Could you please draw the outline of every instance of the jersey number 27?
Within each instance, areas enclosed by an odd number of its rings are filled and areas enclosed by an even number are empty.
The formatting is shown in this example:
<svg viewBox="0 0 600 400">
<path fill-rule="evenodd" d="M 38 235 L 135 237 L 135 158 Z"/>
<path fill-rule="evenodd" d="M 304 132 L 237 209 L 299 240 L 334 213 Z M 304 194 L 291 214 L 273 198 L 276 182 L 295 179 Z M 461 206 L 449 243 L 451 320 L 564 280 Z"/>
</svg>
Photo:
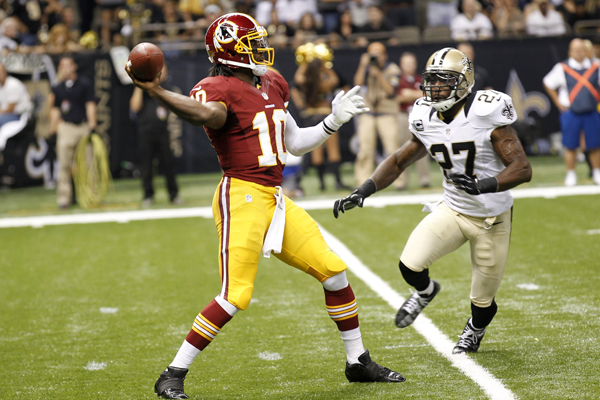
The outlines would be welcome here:
<svg viewBox="0 0 600 400">
<path fill-rule="evenodd" d="M 475 144 L 472 140 L 468 142 L 459 142 L 451 144 L 453 154 L 457 155 L 464 151 L 467 151 L 467 155 L 465 163 L 465 169 L 464 174 L 470 177 L 474 177 L 474 165 L 476 150 Z M 445 175 L 446 171 L 452 169 L 453 165 L 447 146 L 441 143 L 431 145 L 430 150 L 430 154 L 437 160 L 439 164 L 444 170 Z M 443 161 L 438 160 L 436 156 L 437 153 L 441 153 L 443 157 Z"/>
</svg>

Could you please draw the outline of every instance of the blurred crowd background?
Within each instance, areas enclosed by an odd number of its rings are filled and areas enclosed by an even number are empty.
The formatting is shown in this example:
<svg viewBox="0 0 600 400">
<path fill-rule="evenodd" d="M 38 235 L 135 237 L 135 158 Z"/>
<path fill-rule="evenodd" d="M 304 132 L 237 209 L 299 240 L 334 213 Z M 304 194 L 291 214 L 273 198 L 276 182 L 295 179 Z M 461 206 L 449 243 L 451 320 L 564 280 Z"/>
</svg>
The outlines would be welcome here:
<svg viewBox="0 0 600 400">
<path fill-rule="evenodd" d="M 149 112 L 132 106 L 133 87 L 123 69 L 130 50 L 139 42 L 153 42 L 163 50 L 170 72 L 164 84 L 184 94 L 205 75 L 210 65 L 206 55 L 204 37 L 206 28 L 219 16 L 234 11 L 251 15 L 268 30 L 270 46 L 277 48 L 274 67 L 289 81 L 293 97 L 289 110 L 300 124 L 311 124 L 331 111 L 327 108 L 336 91 L 360 84 L 375 113 L 345 125 L 334 139 L 301 160 L 289 159 L 286 172 L 291 194 L 302 195 L 301 176 L 315 167 L 322 191 L 326 189 L 326 175 L 332 173 L 336 190 L 349 190 L 371 173 L 376 163 L 408 139 L 403 127 L 413 101 L 420 96 L 420 74 L 430 53 L 444 46 L 458 47 L 474 61 L 476 81 L 474 90 L 495 89 L 512 95 L 519 120 L 514 125 L 529 155 L 562 154 L 558 110 L 547 94 L 541 80 L 556 63 L 567 59 L 570 40 L 576 37 L 585 38 L 585 57 L 595 62 L 600 52 L 600 0 L 178 0 L 0 0 L 0 103 L 0 189 L 43 184 L 52 189 L 57 182 L 56 127 L 50 122 L 53 108 L 66 123 L 65 103 L 54 103 L 57 88 L 70 79 L 57 66 L 66 55 L 72 59 L 78 74 L 92 91 L 95 108 L 77 114 L 91 113 L 85 118 L 73 117 L 76 124 L 93 121 L 88 127 L 102 138 L 108 150 L 111 173 L 116 177 L 144 177 L 144 200 L 151 200 L 154 192 L 150 184 L 153 174 L 171 170 L 168 189 L 172 203 L 179 202 L 173 173 L 217 172 L 220 168 L 210 144 L 199 128 L 186 124 L 157 104 Z M 155 148 L 142 149 L 144 116 L 156 114 L 159 122 L 148 122 L 152 126 L 163 126 L 162 146 L 168 146 L 175 160 L 150 161 L 161 152 Z M 14 102 L 24 111 L 5 118 L 5 74 L 15 88 L 15 77 L 26 86 Z M 433 185 L 428 173 L 428 159 L 416 170 L 420 187 Z M 341 178 L 340 165 L 352 162 L 355 179 Z M 408 188 L 407 175 L 393 185 L 400 190 Z M 318 84 L 329 88 L 321 94 L 314 91 Z"/>
<path fill-rule="evenodd" d="M 596 32 L 600 23 L 600 0 L 334 0 L 66 0 L 1 0 L 0 5 L 0 48 L 4 52 L 11 51 L 55 54 L 124 45 L 131 46 L 141 41 L 150 41 L 162 44 L 171 49 L 190 50 L 203 50 L 204 30 L 220 15 L 231 12 L 242 12 L 254 16 L 260 24 L 268 28 L 271 45 L 277 48 L 288 47 L 295 48 L 306 42 L 325 42 L 334 49 L 346 47 L 364 47 L 375 39 L 390 45 L 428 41 L 461 40 L 477 40 L 534 36 L 552 36 Z"/>
</svg>

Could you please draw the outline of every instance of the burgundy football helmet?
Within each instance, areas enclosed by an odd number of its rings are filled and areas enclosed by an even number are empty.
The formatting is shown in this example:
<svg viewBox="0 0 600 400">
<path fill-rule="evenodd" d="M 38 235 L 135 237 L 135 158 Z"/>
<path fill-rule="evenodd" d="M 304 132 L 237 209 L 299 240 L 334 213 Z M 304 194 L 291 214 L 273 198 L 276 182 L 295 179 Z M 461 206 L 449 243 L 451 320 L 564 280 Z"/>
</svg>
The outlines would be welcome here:
<svg viewBox="0 0 600 400">
<path fill-rule="evenodd" d="M 248 68 L 252 70 L 254 75 L 261 76 L 267 71 L 267 66 L 273 65 L 274 49 L 269 46 L 267 39 L 267 31 L 250 16 L 242 13 L 230 13 L 220 17 L 211 24 L 207 30 L 205 39 L 207 52 L 211 63 L 227 65 L 232 68 Z"/>
</svg>

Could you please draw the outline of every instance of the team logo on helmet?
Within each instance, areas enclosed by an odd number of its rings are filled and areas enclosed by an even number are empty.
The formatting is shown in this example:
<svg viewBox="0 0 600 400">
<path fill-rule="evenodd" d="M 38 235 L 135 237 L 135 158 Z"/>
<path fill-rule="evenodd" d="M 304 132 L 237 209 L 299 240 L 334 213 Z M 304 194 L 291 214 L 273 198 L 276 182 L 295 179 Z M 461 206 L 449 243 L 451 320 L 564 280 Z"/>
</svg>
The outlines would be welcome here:
<svg viewBox="0 0 600 400">
<path fill-rule="evenodd" d="M 461 59 L 461 64 L 465 66 L 468 73 L 472 73 L 473 71 L 472 66 L 472 62 L 473 61 L 469 60 L 466 56 Z"/>
<path fill-rule="evenodd" d="M 215 39 L 221 44 L 226 44 L 232 42 L 237 36 L 238 30 L 238 26 L 234 23 L 228 20 L 224 21 L 215 29 L 214 34 Z"/>
</svg>

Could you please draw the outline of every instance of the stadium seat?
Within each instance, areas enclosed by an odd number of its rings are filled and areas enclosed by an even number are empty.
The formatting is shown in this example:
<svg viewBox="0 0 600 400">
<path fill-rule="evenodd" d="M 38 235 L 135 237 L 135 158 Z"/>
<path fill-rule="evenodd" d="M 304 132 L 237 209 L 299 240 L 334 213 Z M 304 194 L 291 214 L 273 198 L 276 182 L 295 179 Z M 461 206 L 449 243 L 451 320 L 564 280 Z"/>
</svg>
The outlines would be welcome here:
<svg viewBox="0 0 600 400">
<path fill-rule="evenodd" d="M 451 36 L 450 28 L 446 26 L 439 26 L 435 27 L 430 27 L 426 28 L 423 32 L 423 41 L 431 43 L 438 42 L 448 42 L 452 41 Z"/>
<path fill-rule="evenodd" d="M 393 36 L 398 39 L 398 44 L 419 44 L 421 39 L 420 34 L 419 28 L 416 26 L 405 26 L 403 27 L 396 27 L 393 32 Z"/>
</svg>

